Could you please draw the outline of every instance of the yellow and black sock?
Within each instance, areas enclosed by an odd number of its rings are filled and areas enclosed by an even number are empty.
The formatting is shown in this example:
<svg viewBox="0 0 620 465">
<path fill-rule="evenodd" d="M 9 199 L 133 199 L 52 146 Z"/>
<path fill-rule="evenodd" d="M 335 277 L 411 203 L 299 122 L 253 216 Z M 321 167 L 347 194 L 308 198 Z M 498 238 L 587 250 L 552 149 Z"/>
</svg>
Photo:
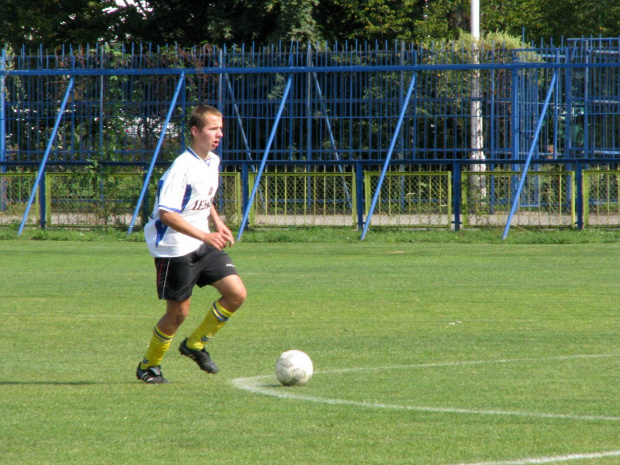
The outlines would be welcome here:
<svg viewBox="0 0 620 465">
<path fill-rule="evenodd" d="M 149 346 L 139 368 L 144 370 L 152 366 L 159 366 L 166 352 L 171 345 L 174 335 L 167 335 L 161 331 L 156 324 Z"/>
<path fill-rule="evenodd" d="M 226 323 L 233 314 L 224 308 L 220 303 L 215 301 L 200 325 L 196 329 L 188 338 L 186 343 L 188 348 L 196 350 L 202 350 L 204 346 Z"/>
</svg>

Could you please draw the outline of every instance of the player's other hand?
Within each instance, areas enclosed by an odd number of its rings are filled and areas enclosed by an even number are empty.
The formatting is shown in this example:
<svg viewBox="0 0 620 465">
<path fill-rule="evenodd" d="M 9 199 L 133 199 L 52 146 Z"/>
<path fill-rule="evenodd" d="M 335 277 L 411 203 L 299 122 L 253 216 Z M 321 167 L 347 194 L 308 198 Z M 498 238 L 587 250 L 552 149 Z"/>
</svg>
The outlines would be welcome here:
<svg viewBox="0 0 620 465">
<path fill-rule="evenodd" d="M 235 243 L 233 234 L 232 233 L 229 228 L 224 225 L 222 225 L 218 230 L 218 232 L 224 236 L 226 240 L 226 242 L 232 247 Z"/>
<path fill-rule="evenodd" d="M 226 247 L 227 243 L 230 242 L 230 238 L 225 234 L 221 232 L 213 232 L 211 233 L 206 233 L 203 240 L 206 244 L 220 250 Z"/>
</svg>

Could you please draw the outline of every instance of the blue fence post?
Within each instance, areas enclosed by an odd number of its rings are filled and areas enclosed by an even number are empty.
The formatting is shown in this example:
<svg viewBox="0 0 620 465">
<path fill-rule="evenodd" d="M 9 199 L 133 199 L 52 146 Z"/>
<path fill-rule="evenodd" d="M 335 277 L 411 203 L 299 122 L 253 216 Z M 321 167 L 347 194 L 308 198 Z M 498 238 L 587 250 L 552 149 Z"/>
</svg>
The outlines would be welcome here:
<svg viewBox="0 0 620 465">
<path fill-rule="evenodd" d="M 248 163 L 243 163 L 241 167 L 241 176 L 242 198 L 242 211 L 245 211 L 248 205 L 249 201 L 249 169 Z M 252 165 L 253 170 L 256 168 Z"/>
<path fill-rule="evenodd" d="M 357 161 L 354 166 L 355 171 L 356 193 L 357 200 L 356 204 L 357 214 L 357 222 L 358 230 L 362 230 L 364 226 L 364 202 L 365 204 L 364 195 L 364 173 L 363 164 L 359 161 Z"/>
<path fill-rule="evenodd" d="M 142 214 L 144 218 L 148 217 L 152 210 L 152 207 L 149 202 L 148 197 L 145 197 L 143 201 L 142 210 Z M 147 180 L 147 175 L 148 171 L 147 166 L 146 164 L 142 166 L 142 180 L 143 184 L 148 181 Z"/>
<path fill-rule="evenodd" d="M 510 140 L 511 144 L 512 159 L 515 160 L 519 159 L 520 146 L 519 142 L 520 128 L 520 110 L 519 106 L 520 102 L 519 81 L 518 69 L 511 69 L 511 106 L 512 110 L 510 116 L 510 130 L 511 136 Z"/>
<path fill-rule="evenodd" d="M 569 67 L 564 70 L 564 91 L 565 99 L 564 104 L 565 108 L 564 113 L 564 132 L 563 139 L 564 150 L 562 156 L 566 158 L 570 158 L 572 153 L 572 124 L 573 102 L 573 98 L 572 94 L 574 85 L 573 80 L 573 69 Z M 571 56 L 570 48 L 566 54 L 565 62 L 570 64 Z"/>
<path fill-rule="evenodd" d="M 5 107 L 5 80 L 6 58 L 6 49 L 3 49 L 0 56 L 0 174 L 6 172 L 6 166 L 1 163 L 6 161 L 6 130 Z M 5 179 L 0 179 L 0 212 L 7 210 L 7 204 L 6 200 L 7 196 L 7 191 Z"/>
<path fill-rule="evenodd" d="M 5 99 L 5 80 L 6 58 L 6 50 L 3 48 L 0 58 L 0 162 L 6 161 L 6 134 Z M 6 168 L 4 165 L 0 165 L 0 173 L 6 172 Z M 3 208 L 1 202 L 3 202 L 2 196 L 0 197 L 0 212 Z"/>
<path fill-rule="evenodd" d="M 47 204 L 46 179 L 45 175 L 41 177 L 39 185 L 39 195 L 40 213 L 39 222 L 41 230 L 46 228 L 47 212 Z"/>
<path fill-rule="evenodd" d="M 453 166 L 453 171 L 452 175 L 453 179 L 453 206 L 454 218 L 453 222 L 455 231 L 460 231 L 461 219 L 462 193 L 461 184 L 462 180 L 461 173 L 461 163 L 455 162 Z"/>
<path fill-rule="evenodd" d="M 584 188 L 583 167 L 581 162 L 577 161 L 575 165 L 575 187 L 576 191 L 575 196 L 576 222 L 576 226 L 578 230 L 583 230 L 584 226 Z"/>
<path fill-rule="evenodd" d="M 590 86 L 590 71 L 588 67 L 585 67 L 584 72 L 584 80 L 583 89 L 584 89 L 583 98 L 583 156 L 587 158 L 590 151 L 589 126 L 590 126 L 589 122 L 591 109 L 590 108 L 591 105 L 590 100 L 591 100 L 590 93 L 591 93 Z M 591 54 L 589 48 L 589 42 L 586 41 L 587 52 L 585 55 L 585 62 L 587 65 L 590 61 Z"/>
</svg>

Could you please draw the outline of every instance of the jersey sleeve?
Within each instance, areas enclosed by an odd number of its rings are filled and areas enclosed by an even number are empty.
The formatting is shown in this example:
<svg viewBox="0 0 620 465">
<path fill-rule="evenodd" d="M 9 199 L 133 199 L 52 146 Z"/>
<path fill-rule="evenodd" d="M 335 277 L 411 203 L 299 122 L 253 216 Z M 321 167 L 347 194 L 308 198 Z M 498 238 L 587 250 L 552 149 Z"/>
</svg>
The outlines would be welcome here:
<svg viewBox="0 0 620 465">
<path fill-rule="evenodd" d="M 176 169 L 172 166 L 160 189 L 159 198 L 159 209 L 180 213 L 184 210 L 191 196 L 191 186 L 188 185 L 186 175 L 184 171 Z"/>
</svg>

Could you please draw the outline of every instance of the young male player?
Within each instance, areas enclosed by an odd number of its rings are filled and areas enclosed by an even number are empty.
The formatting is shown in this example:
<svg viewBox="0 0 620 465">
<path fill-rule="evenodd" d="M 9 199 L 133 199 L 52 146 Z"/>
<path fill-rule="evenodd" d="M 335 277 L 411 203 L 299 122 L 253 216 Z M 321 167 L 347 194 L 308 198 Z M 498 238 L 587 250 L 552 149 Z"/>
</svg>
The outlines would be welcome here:
<svg viewBox="0 0 620 465">
<path fill-rule="evenodd" d="M 220 159 L 213 151 L 217 148 L 223 135 L 222 113 L 210 106 L 202 105 L 195 108 L 190 115 L 189 124 L 192 136 L 190 146 L 174 162 L 160 180 L 153 213 L 144 230 L 149 251 L 154 258 L 157 275 L 157 289 L 159 298 L 166 301 L 166 312 L 154 328 L 151 340 L 143 359 L 137 367 L 137 378 L 147 383 L 168 383 L 161 372 L 161 362 L 177 331 L 188 315 L 193 287 L 211 285 L 219 291 L 221 297 L 213 303 L 202 322 L 180 345 L 179 352 L 195 361 L 201 369 L 209 373 L 217 373 L 218 367 L 211 359 L 204 346 L 222 327 L 246 299 L 246 290 L 230 258 L 223 249 L 229 244 L 235 244 L 232 233 L 219 216 L 213 204 L 213 200 L 218 187 Z M 211 232 L 209 222 L 213 224 L 215 231 Z"/>
</svg>

